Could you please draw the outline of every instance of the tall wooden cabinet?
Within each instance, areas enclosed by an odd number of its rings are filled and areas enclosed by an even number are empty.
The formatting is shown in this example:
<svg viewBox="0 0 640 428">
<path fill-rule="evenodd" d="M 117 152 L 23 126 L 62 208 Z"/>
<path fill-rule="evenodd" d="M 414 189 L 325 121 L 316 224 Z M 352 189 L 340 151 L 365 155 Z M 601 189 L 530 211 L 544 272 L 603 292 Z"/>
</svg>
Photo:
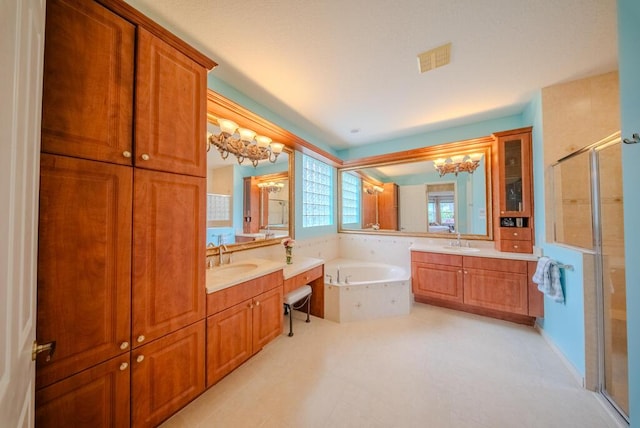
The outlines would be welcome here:
<svg viewBox="0 0 640 428">
<path fill-rule="evenodd" d="M 494 133 L 495 147 L 493 161 L 494 217 L 494 230 L 496 249 L 503 251 L 523 253 L 532 253 L 534 240 L 533 225 L 533 192 L 531 164 L 532 160 L 531 127 Z"/>
<path fill-rule="evenodd" d="M 43 105 L 39 244 L 37 341 L 41 344 L 55 341 L 55 353 L 38 355 L 36 372 L 36 417 L 39 426 L 75 426 L 81 423 L 92 426 L 155 426 L 204 390 L 205 298 L 205 195 L 206 71 L 215 64 L 120 0 L 47 0 Z"/>
</svg>

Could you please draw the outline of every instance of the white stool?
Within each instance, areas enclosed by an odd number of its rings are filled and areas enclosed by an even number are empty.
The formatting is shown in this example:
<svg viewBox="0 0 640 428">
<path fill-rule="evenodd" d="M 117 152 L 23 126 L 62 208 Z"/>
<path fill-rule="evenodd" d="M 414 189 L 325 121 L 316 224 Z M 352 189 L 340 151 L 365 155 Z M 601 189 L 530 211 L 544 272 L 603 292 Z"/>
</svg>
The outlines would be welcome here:
<svg viewBox="0 0 640 428">
<path fill-rule="evenodd" d="M 309 323 L 310 321 L 310 300 L 312 293 L 312 289 L 310 285 L 305 285 L 287 293 L 284 297 L 284 306 L 285 314 L 289 313 L 289 317 L 290 331 L 288 336 L 293 336 L 292 319 L 292 310 L 301 308 L 307 303 L 307 317 L 306 322 Z M 295 303 L 302 301 L 304 298 L 304 300 L 299 306 L 295 306 Z"/>
</svg>

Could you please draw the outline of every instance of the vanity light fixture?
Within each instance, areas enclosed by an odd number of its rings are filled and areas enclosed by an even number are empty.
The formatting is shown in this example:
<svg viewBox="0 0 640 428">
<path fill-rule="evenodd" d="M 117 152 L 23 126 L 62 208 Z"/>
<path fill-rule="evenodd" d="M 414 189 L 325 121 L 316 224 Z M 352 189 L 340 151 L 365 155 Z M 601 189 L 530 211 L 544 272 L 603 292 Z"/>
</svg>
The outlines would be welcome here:
<svg viewBox="0 0 640 428">
<path fill-rule="evenodd" d="M 382 187 L 375 185 L 371 185 L 373 186 L 366 187 L 365 190 L 366 193 L 372 195 L 380 193 L 382 193 L 384 189 Z"/>
<path fill-rule="evenodd" d="M 468 155 L 454 155 L 447 159 L 443 158 L 437 159 L 434 162 L 434 167 L 439 172 L 440 178 L 446 174 L 453 173 L 457 176 L 461 172 L 467 172 L 471 174 L 478 168 L 480 161 L 483 157 L 483 153 L 475 153 Z"/>
<path fill-rule="evenodd" d="M 269 137 L 258 135 L 254 131 L 244 128 L 239 128 L 235 122 L 225 119 L 218 119 L 218 124 L 220 128 L 220 132 L 218 135 L 209 133 L 207 140 L 207 150 L 208 152 L 213 144 L 220 153 L 222 159 L 227 159 L 229 153 L 234 154 L 241 165 L 245 159 L 249 159 L 255 168 L 260 160 L 268 160 L 273 164 L 284 148 L 284 144 L 272 141 Z"/>
<path fill-rule="evenodd" d="M 261 189 L 265 190 L 269 193 L 273 193 L 280 192 L 284 186 L 284 183 L 280 182 L 261 182 L 256 185 Z"/>
</svg>

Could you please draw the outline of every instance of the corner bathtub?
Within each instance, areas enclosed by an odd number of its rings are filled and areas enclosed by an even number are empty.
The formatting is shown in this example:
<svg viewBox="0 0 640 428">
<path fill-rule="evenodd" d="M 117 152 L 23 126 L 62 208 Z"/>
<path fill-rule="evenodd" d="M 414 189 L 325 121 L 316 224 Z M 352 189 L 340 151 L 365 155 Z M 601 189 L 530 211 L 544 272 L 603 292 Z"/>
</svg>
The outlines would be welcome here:
<svg viewBox="0 0 640 428">
<path fill-rule="evenodd" d="M 410 273 L 401 267 L 392 265 L 347 259 L 336 259 L 325 263 L 325 293 L 324 297 L 325 311 L 325 318 L 337 322 L 347 322 L 390 317 L 409 314 L 411 304 L 411 290 Z M 340 279 L 338 284 L 338 270 Z"/>
</svg>

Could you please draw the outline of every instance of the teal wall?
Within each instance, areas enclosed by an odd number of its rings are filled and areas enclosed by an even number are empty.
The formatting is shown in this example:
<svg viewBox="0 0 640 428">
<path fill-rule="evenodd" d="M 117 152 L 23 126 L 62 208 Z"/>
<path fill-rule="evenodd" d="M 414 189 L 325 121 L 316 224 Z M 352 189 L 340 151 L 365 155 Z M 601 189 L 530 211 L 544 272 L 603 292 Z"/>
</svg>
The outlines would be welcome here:
<svg viewBox="0 0 640 428">
<path fill-rule="evenodd" d="M 627 304 L 630 415 L 632 427 L 640 427 L 640 262 L 640 222 L 637 217 L 640 209 L 640 144 L 623 145 L 623 178 L 624 198 Z M 628 138 L 634 133 L 640 133 L 640 2 L 636 0 L 618 0 L 619 81 L 620 85 L 621 119 L 622 136 Z"/>
<path fill-rule="evenodd" d="M 543 136 L 542 100 L 541 91 L 538 91 L 531 102 L 523 113 L 523 119 L 532 126 L 534 193 L 535 242 L 537 246 L 541 247 L 544 254 L 563 263 L 574 265 L 574 271 L 563 270 L 562 282 L 565 295 L 565 302 L 561 304 L 545 297 L 544 301 L 545 317 L 539 321 L 541 327 L 558 349 L 573 366 L 580 376 L 585 377 L 585 360 L 584 296 L 583 267 L 582 253 L 573 249 L 546 242 L 546 227 L 545 214 L 546 210 L 544 182 L 545 178 Z"/>
</svg>

